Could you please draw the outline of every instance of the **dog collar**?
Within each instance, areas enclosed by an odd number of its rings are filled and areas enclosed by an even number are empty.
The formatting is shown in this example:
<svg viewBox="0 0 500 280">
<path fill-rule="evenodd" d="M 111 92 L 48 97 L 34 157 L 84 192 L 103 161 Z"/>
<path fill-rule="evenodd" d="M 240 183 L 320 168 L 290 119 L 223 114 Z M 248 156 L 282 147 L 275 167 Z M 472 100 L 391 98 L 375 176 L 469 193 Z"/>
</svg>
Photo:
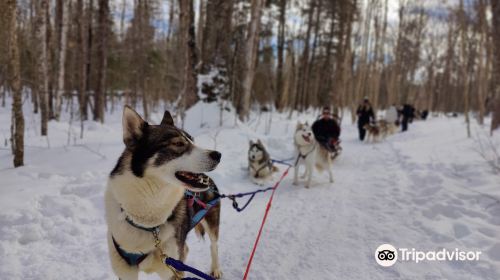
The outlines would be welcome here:
<svg viewBox="0 0 500 280">
<path fill-rule="evenodd" d="M 160 226 L 172 220 L 173 220 L 174 216 L 173 212 L 167 219 L 165 222 L 159 225 L 152 227 L 145 227 L 135 223 L 127 214 L 125 220 L 126 220 L 128 224 L 138 229 L 139 229 L 150 232 L 154 232 L 158 230 Z M 120 208 L 122 212 L 125 212 L 123 208 Z"/>
</svg>

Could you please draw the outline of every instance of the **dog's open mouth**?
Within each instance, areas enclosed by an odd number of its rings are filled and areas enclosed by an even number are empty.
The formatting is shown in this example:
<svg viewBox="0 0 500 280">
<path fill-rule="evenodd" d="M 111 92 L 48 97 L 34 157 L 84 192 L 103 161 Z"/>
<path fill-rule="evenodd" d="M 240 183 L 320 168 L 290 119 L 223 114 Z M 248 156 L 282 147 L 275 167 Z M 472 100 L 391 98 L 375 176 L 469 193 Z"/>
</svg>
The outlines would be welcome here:
<svg viewBox="0 0 500 280">
<path fill-rule="evenodd" d="M 303 139 L 307 142 L 310 142 L 310 136 L 304 135 L 302 135 Z"/>
<path fill-rule="evenodd" d="M 207 190 L 210 186 L 214 185 L 214 183 L 212 179 L 208 176 L 202 173 L 195 173 L 184 171 L 177 171 L 175 174 L 176 178 L 180 181 L 186 184 L 188 189 L 192 191 L 202 192 Z"/>
</svg>

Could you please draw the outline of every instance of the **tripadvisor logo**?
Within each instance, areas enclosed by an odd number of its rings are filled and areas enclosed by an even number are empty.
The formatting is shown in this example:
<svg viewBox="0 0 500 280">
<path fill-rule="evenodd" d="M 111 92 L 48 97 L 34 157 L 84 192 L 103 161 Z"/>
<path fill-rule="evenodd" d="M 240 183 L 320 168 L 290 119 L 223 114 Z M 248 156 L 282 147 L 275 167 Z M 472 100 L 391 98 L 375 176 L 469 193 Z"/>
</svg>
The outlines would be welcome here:
<svg viewBox="0 0 500 280">
<path fill-rule="evenodd" d="M 406 248 L 401 248 L 397 249 L 393 246 L 389 244 L 382 244 L 375 251 L 375 259 L 378 264 L 385 267 L 389 267 L 395 264 L 398 259 L 402 262 L 413 262 L 418 263 L 424 261 L 478 261 L 482 251 L 463 251 L 456 248 L 453 250 L 442 249 L 437 251 L 420 251 L 413 248 L 410 249 Z"/>
<path fill-rule="evenodd" d="M 389 244 L 383 244 L 378 247 L 375 252 L 375 259 L 378 264 L 382 266 L 387 267 L 391 266 L 395 264 L 398 258 L 398 253 L 395 247 Z"/>
</svg>

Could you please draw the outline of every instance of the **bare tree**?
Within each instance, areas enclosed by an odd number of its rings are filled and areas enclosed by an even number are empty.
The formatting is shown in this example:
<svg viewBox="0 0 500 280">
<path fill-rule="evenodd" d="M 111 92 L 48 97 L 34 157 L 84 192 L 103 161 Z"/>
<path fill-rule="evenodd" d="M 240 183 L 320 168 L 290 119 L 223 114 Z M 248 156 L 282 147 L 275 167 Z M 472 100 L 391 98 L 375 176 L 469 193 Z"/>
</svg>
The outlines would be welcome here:
<svg viewBox="0 0 500 280">
<path fill-rule="evenodd" d="M 20 59 L 18 42 L 17 11 L 17 0 L 7 0 L 7 8 L 8 12 L 7 16 L 10 20 L 8 24 L 9 36 L 9 66 L 11 70 L 11 82 L 10 82 L 13 93 L 12 120 L 11 133 L 12 148 L 14 156 L 13 163 L 15 168 L 24 165 L 24 119 L 22 109 L 21 71 L 20 68 Z"/>
<path fill-rule="evenodd" d="M 86 55 L 85 62 L 86 63 L 85 88 L 84 102 L 82 106 L 84 107 L 83 113 L 83 117 L 86 121 L 88 118 L 88 110 L 89 98 L 88 93 L 92 92 L 91 78 L 91 74 L 93 66 L 92 63 L 92 53 L 94 41 L 93 19 L 94 9 L 94 0 L 88 0 L 87 4 L 86 15 L 87 19 L 86 22 L 87 31 L 86 42 L 87 44 L 85 54 Z"/>
<path fill-rule="evenodd" d="M 478 116 L 478 121 L 480 125 L 484 125 L 485 106 L 485 102 L 487 90 L 488 81 L 489 63 L 487 58 L 488 46 L 488 24 L 486 16 L 486 0 L 478 0 L 477 7 L 478 20 L 479 42 L 477 45 L 478 51 L 478 67 L 476 81 L 477 79 L 477 104 L 479 113 Z"/>
<path fill-rule="evenodd" d="M 170 41 L 173 28 L 173 26 L 175 14 L 176 1 L 170 1 L 169 14 L 168 28 L 166 41 L 168 42 Z"/>
<path fill-rule="evenodd" d="M 203 69 L 205 73 L 210 67 L 217 66 L 225 67 L 228 62 L 229 51 L 230 47 L 230 38 L 231 22 L 233 10 L 233 0 L 207 0 L 205 23 L 203 31 L 200 28 L 198 31 L 202 40 L 202 44 L 200 45 L 201 53 L 200 57 Z"/>
<path fill-rule="evenodd" d="M 260 24 L 261 16 L 263 5 L 263 0 L 252 0 L 251 9 L 251 16 L 250 23 L 248 28 L 245 46 L 246 59 L 245 72 L 243 83 L 243 95 L 241 101 L 241 105 L 239 115 L 239 120 L 244 120 L 248 118 L 250 107 L 250 103 L 252 88 L 255 72 L 255 68 L 258 48 Z"/>
<path fill-rule="evenodd" d="M 285 39 L 286 17 L 286 6 L 287 0 L 279 0 L 279 21 L 277 39 L 278 40 L 277 45 L 277 67 L 276 71 L 277 81 L 277 93 L 275 105 L 278 110 L 281 110 L 288 97 L 281 97 L 284 93 L 283 86 L 284 88 L 283 81 L 283 69 L 284 59 Z"/>
<path fill-rule="evenodd" d="M 493 81 L 493 95 L 490 99 L 490 103 L 492 108 L 493 115 L 491 125 L 491 133 L 499 127 L 500 127 L 500 2 L 495 0 L 491 0 L 492 18 L 492 42 L 494 47 L 493 72 L 492 83 Z"/>
<path fill-rule="evenodd" d="M 123 0 L 122 3 L 122 8 L 120 16 L 120 30 L 121 40 L 123 41 L 125 37 L 125 15 L 127 7 L 127 0 Z"/>
<path fill-rule="evenodd" d="M 109 5 L 108 0 L 99 0 L 98 26 L 99 36 L 97 56 L 97 60 L 98 65 L 97 70 L 98 71 L 97 78 L 98 79 L 97 84 L 96 91 L 94 95 L 94 120 L 103 123 L 104 121 L 104 112 L 106 89 L 106 81 L 107 59 L 108 38 L 109 20 Z"/>
<path fill-rule="evenodd" d="M 197 32 L 196 43 L 200 53 L 201 53 L 203 49 L 203 38 L 204 34 L 203 30 L 204 26 L 206 26 L 206 14 L 207 1 L 201 0 L 199 0 L 198 7 L 198 24 L 196 32 Z M 203 57 L 202 53 L 199 57 Z"/>
<path fill-rule="evenodd" d="M 494 98 L 500 98 L 500 1 L 495 0 L 491 0 L 492 18 L 492 38 L 494 45 L 494 55 L 493 72 L 494 94 Z"/>
<path fill-rule="evenodd" d="M 69 7 L 70 1 L 66 1 L 58 0 L 57 4 L 60 10 L 60 15 L 58 30 L 58 53 L 57 57 L 58 61 L 57 74 L 57 84 L 55 100 L 54 116 L 56 120 L 59 120 L 62 107 L 62 97 L 64 92 L 65 72 L 65 68 L 67 48 L 67 41 L 68 17 Z"/>
<path fill-rule="evenodd" d="M 312 31 L 313 25 L 313 18 L 317 0 L 312 0 L 309 5 L 307 13 L 308 21 L 306 34 L 304 42 L 304 49 L 300 58 L 300 62 L 298 72 L 298 77 L 296 93 L 297 97 L 295 99 L 295 109 L 303 110 L 306 105 L 306 92 L 306 82 L 308 71 L 310 52 L 310 39 Z"/>
<path fill-rule="evenodd" d="M 468 27 L 467 20 L 464 8 L 463 0 L 460 0 L 459 16 L 460 32 L 460 37 L 461 45 L 460 43 L 462 63 L 461 68 L 461 75 L 463 82 L 464 113 L 466 122 L 467 135 L 470 139 L 471 136 L 470 128 L 469 109 L 469 75 L 468 70 L 469 62 L 468 60 L 469 56 L 467 48 L 467 33 Z"/>
<path fill-rule="evenodd" d="M 48 25 L 47 21 L 48 11 L 48 0 L 37 1 L 37 8 L 36 10 L 37 18 L 35 26 L 35 33 L 38 41 L 36 63 L 37 74 L 36 77 L 37 91 L 40 99 L 41 117 L 41 135 L 46 136 L 48 128 L 48 119 L 49 115 L 48 108 L 49 99 L 48 80 L 48 66 L 47 43 L 47 39 L 46 37 Z"/>
<path fill-rule="evenodd" d="M 78 87 L 77 85 L 78 92 L 78 96 L 80 116 L 80 138 L 83 138 L 83 122 L 86 118 L 87 114 L 87 108 L 86 104 L 87 100 L 86 95 L 87 66 L 86 61 L 86 55 L 85 32 L 85 26 L 84 7 L 83 0 L 77 0 L 76 10 L 77 12 L 77 44 L 78 48 L 77 63 L 77 71 Z"/>
<path fill-rule="evenodd" d="M 180 14 L 181 45 L 184 50 L 184 60 L 183 87 L 181 95 L 182 101 L 182 116 L 184 112 L 198 101 L 197 88 L 197 75 L 195 65 L 197 61 L 196 52 L 196 42 L 194 20 L 194 10 L 192 1 L 187 1 L 179 0 Z"/>
<path fill-rule="evenodd" d="M 355 84 L 354 88 L 355 92 L 353 97 L 357 100 L 360 100 L 366 92 L 366 84 L 367 78 L 369 74 L 369 65 L 368 61 L 369 49 L 369 42 L 371 29 L 371 25 L 372 17 L 374 10 L 375 1 L 372 0 L 367 3 L 366 10 L 363 25 L 363 35 L 361 45 L 359 66 L 357 67 Z M 355 106 L 354 101 L 351 105 L 352 106 L 352 110 L 354 113 Z"/>
</svg>

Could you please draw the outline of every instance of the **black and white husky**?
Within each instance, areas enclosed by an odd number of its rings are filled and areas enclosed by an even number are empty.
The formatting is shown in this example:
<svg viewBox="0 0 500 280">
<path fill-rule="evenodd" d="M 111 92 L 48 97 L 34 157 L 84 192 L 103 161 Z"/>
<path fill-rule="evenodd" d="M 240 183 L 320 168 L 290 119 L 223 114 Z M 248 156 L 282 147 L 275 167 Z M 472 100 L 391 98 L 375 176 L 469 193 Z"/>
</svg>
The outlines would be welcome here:
<svg viewBox="0 0 500 280">
<path fill-rule="evenodd" d="M 332 159 L 328 151 L 323 146 L 319 145 L 315 139 L 311 128 L 307 122 L 303 124 L 298 121 L 294 136 L 294 142 L 296 150 L 296 159 L 294 171 L 294 184 L 298 185 L 298 170 L 300 165 L 305 165 L 305 171 L 304 176 L 306 180 L 305 188 L 309 188 L 312 180 L 313 173 L 315 166 L 319 171 L 326 169 L 328 173 L 330 182 L 333 182 L 333 175 L 331 169 L 332 163 Z"/>
<path fill-rule="evenodd" d="M 191 228 L 191 209 L 185 198 L 185 190 L 197 193 L 206 191 L 209 187 L 200 178 L 209 178 L 201 173 L 214 170 L 222 157 L 219 152 L 200 148 L 195 145 L 191 136 L 175 126 L 170 114 L 167 110 L 160 125 L 147 124 L 131 107 L 125 107 L 123 115 L 123 138 L 125 149 L 109 177 L 105 198 L 106 218 L 108 229 L 108 242 L 111 264 L 114 272 L 121 280 L 137 280 L 139 271 L 156 273 L 163 279 L 171 279 L 173 272 L 162 262 L 165 256 L 184 261 L 189 250 L 185 243 L 187 234 Z M 220 202 L 213 207 L 196 227 L 196 232 L 202 235 L 206 230 L 211 240 L 211 274 L 216 278 L 220 278 L 222 274 L 219 265 L 217 243 L 218 239 L 220 206 Z M 199 195 L 210 196 L 211 194 L 207 192 Z"/>
<path fill-rule="evenodd" d="M 253 182 L 257 184 L 263 184 L 267 180 L 272 177 L 273 172 L 278 170 L 273 164 L 269 154 L 260 140 L 259 138 L 255 143 L 251 139 L 249 143 L 248 158 L 248 168 L 250 177 Z"/>
</svg>

